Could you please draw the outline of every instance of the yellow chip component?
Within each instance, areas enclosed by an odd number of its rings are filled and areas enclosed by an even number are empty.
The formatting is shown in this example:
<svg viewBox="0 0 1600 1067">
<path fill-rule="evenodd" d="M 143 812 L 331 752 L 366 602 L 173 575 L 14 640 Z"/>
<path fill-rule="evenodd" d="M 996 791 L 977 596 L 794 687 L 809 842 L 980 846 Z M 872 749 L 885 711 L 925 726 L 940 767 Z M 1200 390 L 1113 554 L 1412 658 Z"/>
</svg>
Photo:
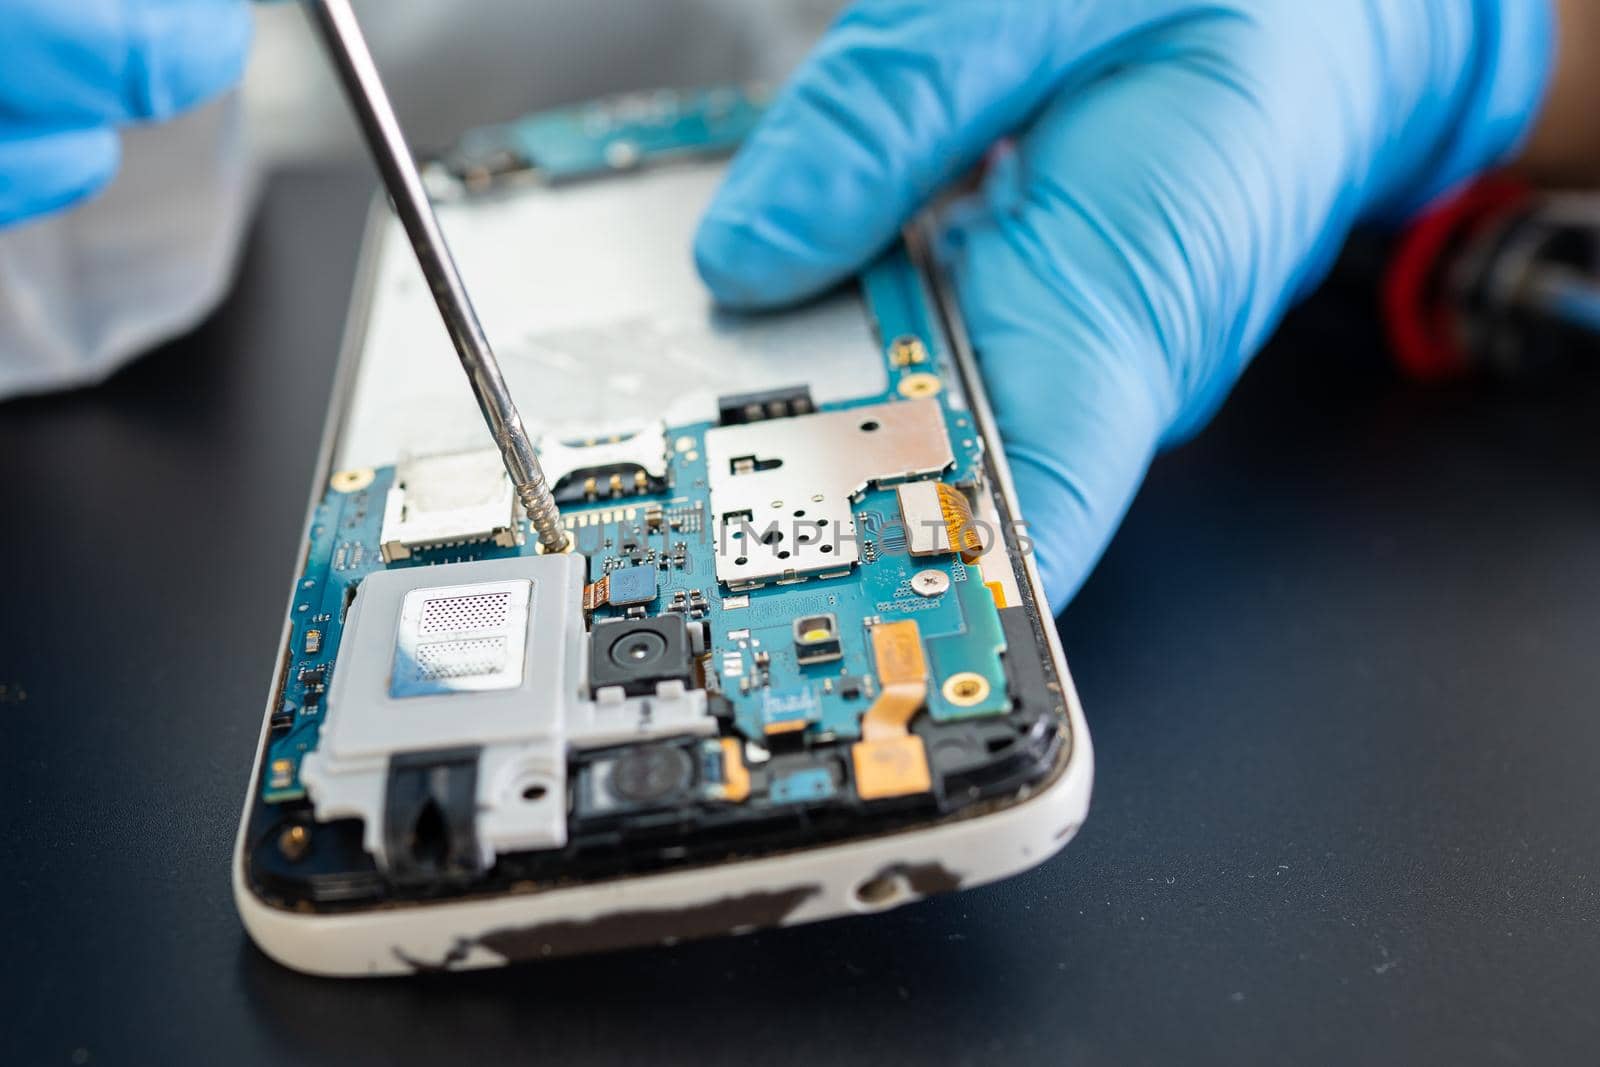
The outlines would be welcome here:
<svg viewBox="0 0 1600 1067">
<path fill-rule="evenodd" d="M 890 365 L 900 368 L 926 362 L 928 358 L 926 346 L 919 338 L 913 335 L 905 335 L 896 339 L 889 348 Z"/>
<path fill-rule="evenodd" d="M 271 775 L 269 783 L 270 788 L 283 789 L 288 787 L 293 780 L 294 764 L 290 759 L 279 758 L 272 761 L 270 768 Z"/>
<path fill-rule="evenodd" d="M 871 642 L 880 684 L 879 694 L 861 720 L 862 740 L 851 747 L 858 794 L 866 800 L 926 793 L 932 789 L 931 774 L 923 741 L 909 732 L 909 724 L 926 699 L 928 669 L 918 626 L 914 619 L 877 624 L 871 631 Z"/>
</svg>

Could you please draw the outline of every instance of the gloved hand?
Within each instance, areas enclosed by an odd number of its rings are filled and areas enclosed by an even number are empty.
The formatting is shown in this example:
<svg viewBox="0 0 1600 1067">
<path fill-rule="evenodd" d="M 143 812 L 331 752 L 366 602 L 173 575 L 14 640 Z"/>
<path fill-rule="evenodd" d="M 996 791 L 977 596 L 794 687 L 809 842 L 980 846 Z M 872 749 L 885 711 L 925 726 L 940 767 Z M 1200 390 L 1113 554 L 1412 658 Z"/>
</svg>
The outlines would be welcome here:
<svg viewBox="0 0 1600 1067">
<path fill-rule="evenodd" d="M 119 163 L 118 126 L 167 119 L 235 83 L 242 71 L 252 24 L 245 0 L 0 0 L 0 226 L 64 207 L 94 193 L 110 181 Z"/>
<path fill-rule="evenodd" d="M 933 194 L 991 155 L 983 193 L 952 211 L 941 247 L 979 356 L 1052 606 L 1059 610 L 1076 590 L 1123 515 L 1155 450 L 1202 427 L 1289 304 L 1321 278 L 1355 221 L 1402 214 L 1512 151 L 1533 121 L 1551 62 L 1552 14 L 1541 0 L 860 0 L 832 28 L 735 161 L 696 238 L 696 262 L 718 300 L 737 309 L 783 305 L 835 284 L 866 263 Z"/>
</svg>

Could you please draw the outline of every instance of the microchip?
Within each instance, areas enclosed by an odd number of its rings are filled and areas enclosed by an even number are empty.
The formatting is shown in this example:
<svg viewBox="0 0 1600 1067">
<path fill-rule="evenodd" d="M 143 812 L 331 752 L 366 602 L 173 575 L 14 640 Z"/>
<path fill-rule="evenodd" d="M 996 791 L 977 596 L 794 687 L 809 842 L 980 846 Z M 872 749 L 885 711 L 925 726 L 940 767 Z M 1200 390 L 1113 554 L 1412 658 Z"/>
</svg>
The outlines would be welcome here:
<svg viewBox="0 0 1600 1067">
<path fill-rule="evenodd" d="M 618 607 L 648 603 L 654 600 L 657 594 L 657 572 L 653 566 L 626 566 L 613 571 L 608 577 L 609 592 L 606 603 L 611 606 Z"/>
</svg>

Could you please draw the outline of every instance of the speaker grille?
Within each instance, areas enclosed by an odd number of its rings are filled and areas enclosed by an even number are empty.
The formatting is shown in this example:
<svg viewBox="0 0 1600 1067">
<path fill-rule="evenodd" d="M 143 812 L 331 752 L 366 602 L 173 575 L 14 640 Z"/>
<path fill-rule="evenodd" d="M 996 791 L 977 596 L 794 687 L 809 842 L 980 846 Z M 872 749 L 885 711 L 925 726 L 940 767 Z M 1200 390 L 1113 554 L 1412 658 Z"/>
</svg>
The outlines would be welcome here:
<svg viewBox="0 0 1600 1067">
<path fill-rule="evenodd" d="M 504 629 L 507 622 L 510 592 L 498 592 L 451 596 L 428 599 L 424 605 L 419 628 L 419 635 L 487 630 L 495 631 Z"/>
<path fill-rule="evenodd" d="M 417 649 L 415 661 L 415 680 L 421 682 L 429 682 L 492 675 L 506 670 L 508 643 L 504 637 L 487 637 L 425 644 Z"/>
<path fill-rule="evenodd" d="M 404 697 L 513 689 L 522 683 L 533 584 L 525 579 L 412 589 L 404 595 L 396 634 L 390 695 Z"/>
</svg>

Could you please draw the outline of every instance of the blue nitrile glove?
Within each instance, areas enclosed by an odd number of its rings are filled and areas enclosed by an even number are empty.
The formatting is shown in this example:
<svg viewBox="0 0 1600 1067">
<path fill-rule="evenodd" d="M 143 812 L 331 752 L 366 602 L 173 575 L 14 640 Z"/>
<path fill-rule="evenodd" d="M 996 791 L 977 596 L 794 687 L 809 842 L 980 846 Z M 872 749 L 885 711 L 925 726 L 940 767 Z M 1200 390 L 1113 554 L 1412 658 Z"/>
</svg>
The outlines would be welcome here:
<svg viewBox="0 0 1600 1067">
<path fill-rule="evenodd" d="M 0 226 L 67 206 L 101 189 L 113 177 L 119 162 L 118 126 L 167 119 L 229 86 L 241 75 L 252 23 L 244 0 L 0 0 Z"/>
<path fill-rule="evenodd" d="M 1545 0 L 861 0 L 840 17 L 735 161 L 696 238 L 697 264 L 719 301 L 737 308 L 769 307 L 799 299 L 844 279 L 891 241 L 904 221 L 1007 136 L 1016 140 L 991 163 L 982 196 L 953 211 L 942 248 L 983 368 L 1052 605 L 1059 610 L 1076 590 L 1123 515 L 1155 450 L 1202 427 L 1287 307 L 1321 278 L 1357 220 L 1398 215 L 1510 153 L 1533 122 L 1552 57 L 1553 17 Z"/>
</svg>

